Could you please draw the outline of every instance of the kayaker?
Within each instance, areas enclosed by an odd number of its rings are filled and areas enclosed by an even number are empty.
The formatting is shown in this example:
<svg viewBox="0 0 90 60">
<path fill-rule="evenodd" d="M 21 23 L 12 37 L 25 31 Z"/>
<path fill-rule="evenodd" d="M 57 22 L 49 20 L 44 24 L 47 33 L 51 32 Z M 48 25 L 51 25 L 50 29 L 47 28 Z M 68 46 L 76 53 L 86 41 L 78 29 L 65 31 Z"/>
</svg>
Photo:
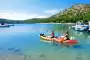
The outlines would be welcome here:
<svg viewBox="0 0 90 60">
<path fill-rule="evenodd" d="M 65 40 L 70 40 L 69 37 L 69 32 L 67 30 L 65 33 Z"/>
<path fill-rule="evenodd" d="M 55 31 L 52 31 L 51 38 L 54 38 L 55 37 L 54 32 Z"/>
<path fill-rule="evenodd" d="M 69 33 L 70 32 L 66 31 L 63 36 L 60 37 L 65 41 L 66 40 L 70 40 L 69 37 Z"/>
</svg>

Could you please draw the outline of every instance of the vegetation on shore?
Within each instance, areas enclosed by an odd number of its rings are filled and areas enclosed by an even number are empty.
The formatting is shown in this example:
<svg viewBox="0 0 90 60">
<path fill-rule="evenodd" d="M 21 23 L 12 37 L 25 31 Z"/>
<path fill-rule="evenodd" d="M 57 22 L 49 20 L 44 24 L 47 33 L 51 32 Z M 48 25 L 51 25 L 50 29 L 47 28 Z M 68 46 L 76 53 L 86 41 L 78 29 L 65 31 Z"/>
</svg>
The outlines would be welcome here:
<svg viewBox="0 0 90 60">
<path fill-rule="evenodd" d="M 24 23 L 24 21 L 16 20 L 12 20 L 0 18 L 0 23 L 5 23 L 14 24 L 18 24 L 21 23 L 19 24 Z"/>
</svg>

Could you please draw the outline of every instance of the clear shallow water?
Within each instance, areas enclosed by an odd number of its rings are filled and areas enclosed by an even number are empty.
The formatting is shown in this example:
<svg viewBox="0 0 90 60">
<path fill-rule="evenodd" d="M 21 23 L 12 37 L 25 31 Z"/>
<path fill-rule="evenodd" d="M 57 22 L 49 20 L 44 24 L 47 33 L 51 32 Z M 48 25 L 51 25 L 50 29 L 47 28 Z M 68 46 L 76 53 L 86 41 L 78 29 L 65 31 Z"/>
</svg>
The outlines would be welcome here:
<svg viewBox="0 0 90 60">
<path fill-rule="evenodd" d="M 8 28 L 0 28 L 0 53 L 3 54 L 13 54 L 15 56 L 19 54 L 19 55 L 30 56 L 28 59 L 35 60 L 90 60 L 89 56 L 90 57 L 89 53 L 90 55 L 90 34 L 88 34 L 84 32 L 77 32 L 71 29 L 69 29 L 70 25 L 60 24 L 17 24 L 14 26 L 12 26 Z M 57 36 L 61 36 L 62 35 L 64 31 L 69 30 L 70 34 L 70 37 L 75 37 L 73 38 L 79 41 L 79 45 L 73 47 L 69 47 L 63 46 L 59 44 L 59 45 L 48 43 L 46 43 L 39 40 L 41 40 L 39 36 L 40 33 L 44 33 L 46 35 L 50 35 L 50 34 L 52 30 L 55 31 L 55 35 Z M 23 58 L 21 60 L 24 60 L 24 56 Z M 21 59 L 17 59 L 19 60 Z"/>
</svg>

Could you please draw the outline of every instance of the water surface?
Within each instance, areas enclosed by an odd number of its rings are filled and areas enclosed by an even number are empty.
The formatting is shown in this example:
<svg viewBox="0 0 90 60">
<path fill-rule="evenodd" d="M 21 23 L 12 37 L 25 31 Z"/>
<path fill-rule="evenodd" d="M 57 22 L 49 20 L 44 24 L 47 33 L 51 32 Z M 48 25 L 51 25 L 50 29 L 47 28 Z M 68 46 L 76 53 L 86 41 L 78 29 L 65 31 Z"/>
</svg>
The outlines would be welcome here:
<svg viewBox="0 0 90 60">
<path fill-rule="evenodd" d="M 2 55 L 5 54 L 13 54 L 15 56 L 19 54 L 19 55 L 24 56 L 29 56 L 28 60 L 29 59 L 33 60 L 90 60 L 89 57 L 90 57 L 89 53 L 90 55 L 90 34 L 88 34 L 85 32 L 78 32 L 71 29 L 70 28 L 71 25 L 63 24 L 17 24 L 14 26 L 12 26 L 8 28 L 0 28 L 0 52 Z M 77 40 L 79 41 L 79 45 L 73 47 L 69 47 L 63 46 L 59 44 L 57 45 L 58 44 L 53 44 L 40 41 L 41 40 L 39 36 L 40 33 L 44 33 L 46 35 L 50 35 L 52 30 L 53 31 L 54 31 L 56 36 L 60 36 L 67 30 L 69 30 L 70 37 L 72 37 Z M 25 60 L 24 58 L 26 57 L 24 57 L 20 60 Z M 19 60 L 21 59 L 17 59 L 15 60 Z M 10 55 L 9 58 L 11 58 Z"/>
</svg>

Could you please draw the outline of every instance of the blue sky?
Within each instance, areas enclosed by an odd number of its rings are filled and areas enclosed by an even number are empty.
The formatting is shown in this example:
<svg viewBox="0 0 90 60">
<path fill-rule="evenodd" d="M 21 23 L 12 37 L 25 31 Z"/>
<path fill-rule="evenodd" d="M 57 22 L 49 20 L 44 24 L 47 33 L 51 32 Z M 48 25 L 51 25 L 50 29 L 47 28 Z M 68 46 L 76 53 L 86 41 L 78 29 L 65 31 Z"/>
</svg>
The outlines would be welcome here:
<svg viewBox="0 0 90 60">
<path fill-rule="evenodd" d="M 59 12 L 60 11 L 66 8 L 70 7 L 75 4 L 83 3 L 86 4 L 90 4 L 90 1 L 88 0 L 0 0 L 0 18 L 4 18 L 18 20 L 22 20 L 32 18 L 43 18 L 48 17 Z"/>
</svg>

